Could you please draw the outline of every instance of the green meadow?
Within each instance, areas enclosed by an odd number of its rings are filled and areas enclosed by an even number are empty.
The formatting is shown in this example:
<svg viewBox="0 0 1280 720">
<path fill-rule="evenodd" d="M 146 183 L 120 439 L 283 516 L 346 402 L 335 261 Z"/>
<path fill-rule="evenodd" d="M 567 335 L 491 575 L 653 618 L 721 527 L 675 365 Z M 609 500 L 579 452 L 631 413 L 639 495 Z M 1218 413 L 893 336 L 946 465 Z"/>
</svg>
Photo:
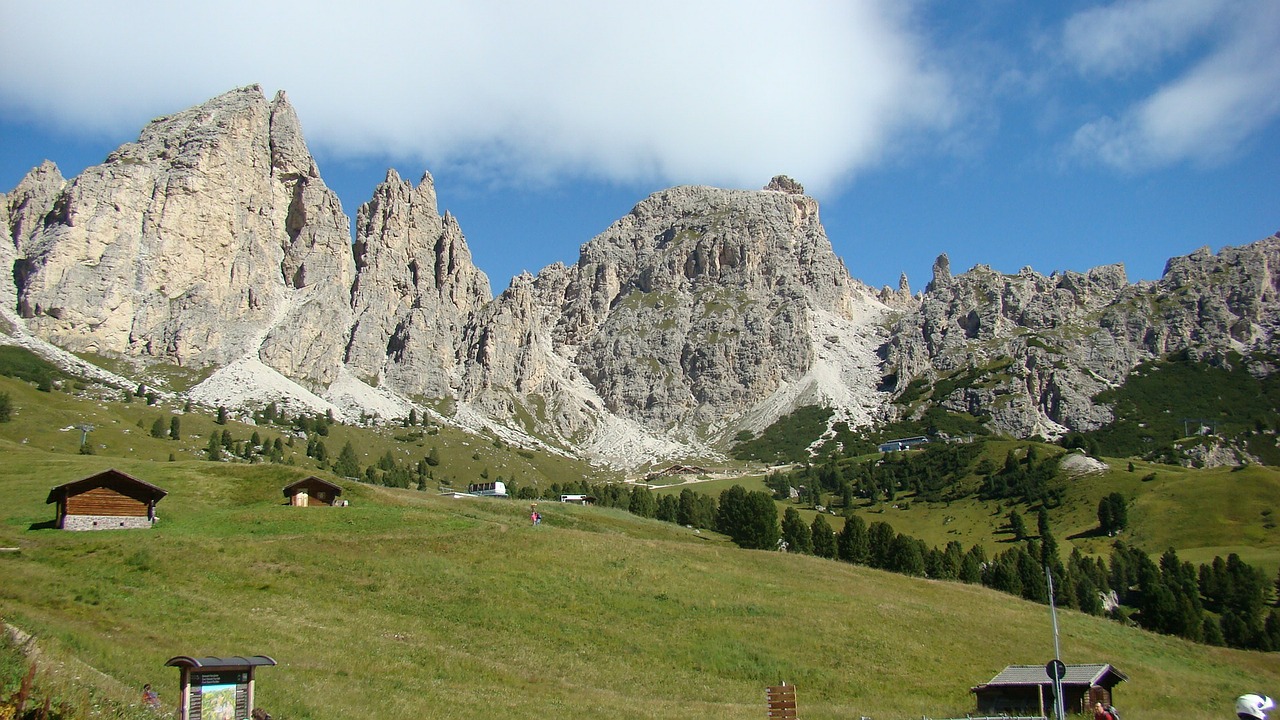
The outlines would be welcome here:
<svg viewBox="0 0 1280 720">
<path fill-rule="evenodd" d="M 529 525 L 527 503 L 461 498 L 347 482 L 347 508 L 294 508 L 284 505 L 281 487 L 309 471 L 278 465 L 236 465 L 198 461 L 161 462 L 51 453 L 2 442 L 0 545 L 20 550 L 0 554 L 0 610 L 6 621 L 34 635 L 49 656 L 85 664 L 74 684 L 93 684 L 98 700 L 128 703 L 146 681 L 173 707 L 178 672 L 163 663 L 175 655 L 270 655 L 280 664 L 258 673 L 258 704 L 278 718 L 524 718 L 547 714 L 618 718 L 763 718 L 765 686 L 785 681 L 797 685 L 804 718 L 961 718 L 975 707 L 969 690 L 1011 663 L 1043 664 L 1054 655 L 1048 608 L 973 586 L 909 578 L 811 557 L 742 550 L 715 536 L 613 510 L 542 502 L 543 525 Z M 1065 662 L 1111 662 L 1131 678 L 1116 690 L 1117 704 L 1133 717 L 1222 718 L 1240 692 L 1278 687 L 1280 671 L 1275 655 L 1205 647 L 1064 610 L 1058 614 Z M 167 489 L 153 530 L 74 533 L 49 529 L 54 507 L 44 503 L 50 487 L 112 466 Z M 48 669 L 50 686 L 73 682 Z"/>
<path fill-rule="evenodd" d="M 764 718 L 764 687 L 784 681 L 798 686 L 801 718 L 962 718 L 976 707 L 970 690 L 1010 664 L 1044 664 L 1054 650 L 1049 608 L 976 586 L 912 578 L 813 557 L 739 549 L 717 534 L 636 517 L 622 510 L 539 502 L 544 523 L 530 526 L 528 502 L 444 497 L 436 492 L 487 476 L 526 486 L 617 477 L 567 458 L 526 451 L 442 426 L 358 428 L 333 425 L 323 438 L 331 460 L 350 441 L 364 467 L 387 455 L 406 465 L 435 451 L 430 485 L 419 491 L 335 478 L 305 453 L 307 438 L 283 425 L 216 424 L 208 409 L 194 411 L 62 377 L 49 383 L 0 377 L 13 411 L 0 433 L 0 618 L 34 637 L 39 650 L 35 697 L 51 697 L 62 718 L 141 718 L 139 688 L 151 682 L 170 711 L 175 705 L 179 672 L 163 663 L 176 655 L 270 655 L 280 664 L 258 671 L 257 703 L 279 720 L 346 718 L 525 718 L 548 714 L 590 718 Z M 1108 540 L 1090 535 L 1098 497 L 1118 488 L 1131 502 L 1128 538 L 1155 554 L 1170 545 L 1195 563 L 1232 551 L 1273 573 L 1280 557 L 1271 509 L 1280 503 L 1280 481 L 1272 468 L 1192 470 L 1116 461 L 1108 474 L 1073 481 L 1052 520 L 1065 554 L 1072 546 L 1105 555 Z M 1228 650 L 1152 634 L 1102 618 L 1060 610 L 1062 658 L 1069 663 L 1110 662 L 1131 678 L 1115 694 L 1127 718 L 1222 718 L 1242 691 L 1278 692 L 1280 665 L 1275 654 Z M 152 530 L 75 533 L 53 530 L 54 506 L 45 502 L 50 488 L 113 467 L 168 490 Z M 856 510 L 937 546 L 953 539 L 1000 549 L 1006 504 L 968 499 L 933 505 L 908 496 Z M 209 462 L 204 451 L 209 435 L 226 431 L 242 446 L 252 433 L 286 442 L 282 462 Z M 312 473 L 341 482 L 349 508 L 294 508 L 284 505 L 283 486 Z M 14 693 L 27 664 L 10 649 L 0 653 L 0 703 Z M 717 496 L 735 483 L 763 490 L 763 474 L 658 489 L 676 494 L 685 486 Z M 179 418 L 180 438 L 152 437 L 151 429 Z M 79 454 L 80 424 L 89 424 L 93 454 Z"/>
</svg>

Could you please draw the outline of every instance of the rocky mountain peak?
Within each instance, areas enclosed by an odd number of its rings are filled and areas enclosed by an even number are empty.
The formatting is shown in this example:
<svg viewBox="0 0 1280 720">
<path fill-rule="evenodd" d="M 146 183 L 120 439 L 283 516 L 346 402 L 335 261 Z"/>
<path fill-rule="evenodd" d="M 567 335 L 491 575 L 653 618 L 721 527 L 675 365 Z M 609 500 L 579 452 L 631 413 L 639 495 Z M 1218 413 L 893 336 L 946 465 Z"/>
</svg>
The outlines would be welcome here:
<svg viewBox="0 0 1280 720">
<path fill-rule="evenodd" d="M 799 182 L 785 175 L 777 175 L 765 186 L 764 190 L 782 192 L 790 194 L 804 195 L 804 188 Z"/>
<path fill-rule="evenodd" d="M 492 299 L 488 279 L 472 262 L 470 251 L 458 223 L 450 216 L 440 217 L 431 174 L 424 174 L 417 187 L 401 179 L 396 170 L 389 170 L 383 182 L 376 188 L 370 201 L 362 205 L 357 214 L 355 252 L 359 273 L 351 295 L 356 320 L 345 355 L 346 364 L 369 383 L 387 382 L 403 392 L 430 397 L 447 397 L 455 393 L 459 382 L 458 345 L 468 320 Z"/>
<path fill-rule="evenodd" d="M 124 145 L 59 190 L 38 213 L 45 219 L 24 243 L 18 243 L 17 300 L 31 330 L 70 350 L 167 361 L 177 365 L 221 366 L 249 353 L 287 375 L 322 384 L 335 376 L 341 352 L 325 352 L 317 329 L 344 325 L 353 270 L 347 221 L 336 198 L 319 179 L 292 110 L 283 96 L 269 104 L 256 85 L 231 91 L 193 108 L 151 121 L 135 142 Z"/>
<path fill-rule="evenodd" d="M 1093 401 L 1101 390 L 1120 385 L 1140 362 L 1178 352 L 1248 363 L 1250 372 L 1274 371 L 1254 351 L 1273 354 L 1280 322 L 1280 236 L 1213 254 L 1206 248 L 1170 261 L 1161 280 L 1130 285 L 1121 264 L 1043 276 L 1028 267 L 1008 276 L 982 264 L 953 276 L 948 255 L 938 256 L 925 291 L 913 297 L 906 278 L 875 293 L 852 278 L 824 233 L 817 203 L 798 182 L 780 174 L 758 192 L 683 185 L 654 193 L 581 248 L 577 262 L 521 275 L 495 300 L 455 217 L 441 210 L 429 172 L 415 186 L 392 168 L 357 212 L 355 238 L 336 196 L 325 185 L 286 94 L 267 100 L 258 86 L 247 86 L 147 124 L 138 137 L 68 182 L 51 162 L 35 168 L 0 203 L 0 264 L 14 269 L 0 285 L 6 323 L 25 341 L 34 337 L 75 352 L 213 371 L 191 394 L 198 402 L 255 407 L 283 393 L 314 411 L 399 417 L 417 402 L 454 409 L 453 421 L 529 444 L 544 444 L 624 465 L 705 452 L 744 431 L 755 434 L 799 406 L 823 405 L 854 426 L 937 407 L 968 415 L 1008 435 L 1050 437 L 1107 423 L 1112 410 Z"/>
<path fill-rule="evenodd" d="M 286 93 L 282 90 L 277 93 L 270 106 L 270 127 L 269 136 L 272 167 L 277 174 L 286 177 L 304 176 L 314 178 L 319 178 L 319 172 L 303 137 L 301 126 L 293 106 L 289 103 Z"/>
<path fill-rule="evenodd" d="M 535 395 L 558 410 L 556 425 L 596 438 L 591 443 L 605 444 L 622 422 L 630 436 L 675 434 L 686 440 L 748 426 L 759 429 L 790 409 L 800 396 L 866 417 L 880 407 L 871 382 L 860 382 L 867 391 L 850 393 L 840 379 L 875 365 L 875 323 L 884 309 L 865 287 L 850 278 L 818 222 L 816 202 L 806 196 L 774 191 L 742 191 L 684 185 L 655 193 L 583 247 L 574 267 L 543 271 L 533 283 L 514 283 L 485 314 L 494 325 L 476 335 L 469 353 L 477 379 L 471 386 L 508 399 Z M 510 347 L 497 352 L 495 338 L 519 338 L 547 350 L 537 353 Z M 601 410 L 614 420 L 601 422 Z"/>
</svg>

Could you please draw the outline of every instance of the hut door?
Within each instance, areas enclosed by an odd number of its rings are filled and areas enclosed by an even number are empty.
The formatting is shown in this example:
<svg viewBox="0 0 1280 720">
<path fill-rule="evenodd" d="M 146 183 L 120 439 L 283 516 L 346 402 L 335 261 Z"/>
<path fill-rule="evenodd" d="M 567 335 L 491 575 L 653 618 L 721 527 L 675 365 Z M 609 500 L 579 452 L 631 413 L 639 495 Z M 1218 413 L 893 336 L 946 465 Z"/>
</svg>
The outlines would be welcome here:
<svg viewBox="0 0 1280 720">
<path fill-rule="evenodd" d="M 307 507 L 309 498 L 306 490 L 302 490 L 295 496 L 296 500 L 296 505 L 300 507 Z"/>
</svg>

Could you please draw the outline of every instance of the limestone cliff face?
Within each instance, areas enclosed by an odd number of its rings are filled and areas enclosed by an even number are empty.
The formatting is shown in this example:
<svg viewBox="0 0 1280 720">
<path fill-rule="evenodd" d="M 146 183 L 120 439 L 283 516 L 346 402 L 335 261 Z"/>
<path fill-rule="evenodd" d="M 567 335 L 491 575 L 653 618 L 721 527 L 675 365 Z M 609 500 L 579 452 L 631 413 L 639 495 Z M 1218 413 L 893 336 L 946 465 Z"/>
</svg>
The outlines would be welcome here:
<svg viewBox="0 0 1280 720">
<path fill-rule="evenodd" d="M 5 196 L 5 201 L 0 203 L 0 226 L 8 231 L 11 242 L 0 243 L 0 262 L 4 268 L 13 268 L 16 258 L 27 256 L 33 239 L 43 227 L 44 216 L 50 211 L 57 196 L 67 183 L 53 162 L 45 161 L 28 173 L 14 190 Z M 13 273 L 0 273 L 0 299 L 8 309 L 17 307 L 16 289 Z"/>
<path fill-rule="evenodd" d="M 1280 238 L 1172 259 L 1160 281 L 1130 285 L 1120 265 L 1044 276 L 1027 269 L 1006 276 L 981 265 L 956 276 L 942 255 L 924 292 L 913 296 L 904 276 L 897 289 L 874 292 L 852 279 L 824 233 L 816 204 L 796 181 L 780 176 L 759 192 L 683 186 L 655 193 L 582 247 L 577 263 L 519 276 L 494 300 L 456 219 L 439 211 L 430 174 L 414 186 L 391 171 L 358 212 L 354 248 L 347 217 L 321 178 L 285 94 L 268 101 L 254 85 L 148 124 L 139 137 L 69 182 L 48 162 L 34 169 L 0 203 L 0 261 L 1 332 L 82 352 L 217 371 L 196 392 L 202 402 L 256 408 L 280 388 L 311 410 L 336 409 L 346 417 L 407 414 L 409 407 L 453 408 L 455 422 L 628 464 L 697 452 L 742 430 L 757 432 L 795 408 L 822 403 L 853 426 L 940 406 L 982 417 L 992 429 L 1021 437 L 1095 428 L 1111 420 L 1111 409 L 1091 400 L 1101 390 L 1121 384 L 1141 361 L 1177 352 L 1241 364 L 1253 374 L 1270 374 L 1280 331 Z"/>
<path fill-rule="evenodd" d="M 33 332 L 68 349 L 198 366 L 224 364 L 251 353 L 284 374 L 320 385 L 333 379 L 342 360 L 342 346 L 325 337 L 327 329 L 350 326 L 349 290 L 355 274 L 347 221 L 334 194 L 324 184 L 302 138 L 296 115 L 282 92 L 269 102 L 255 86 L 229 92 L 197 107 L 152 121 L 136 142 L 120 147 L 102 165 L 91 167 L 53 195 L 33 191 L 25 214 L 9 213 L 17 257 L 15 276 L 19 310 Z M 48 172 L 41 188 L 52 188 L 57 182 Z M 40 216 L 39 228 L 29 221 Z"/>
<path fill-rule="evenodd" d="M 1055 436 L 1066 430 L 1092 430 L 1112 419 L 1111 408 L 1094 404 L 1091 398 L 1103 389 L 1120 385 L 1140 362 L 1185 350 L 1199 357 L 1224 357 L 1227 351 L 1276 353 L 1280 317 L 1280 238 L 1272 237 L 1242 248 L 1226 248 L 1215 256 L 1206 249 L 1170 261 L 1160 282 L 1129 285 L 1120 266 L 1105 266 L 1082 273 L 1071 272 L 1045 277 L 1027 269 L 1008 277 L 981 265 L 959 276 L 951 276 L 945 255 L 935 263 L 933 279 L 915 308 L 904 313 L 892 328 L 886 350 L 887 370 L 895 375 L 900 393 L 914 380 L 930 383 L 941 378 L 965 378 L 947 396 L 927 398 L 948 408 L 988 418 L 992 428 L 1017 436 Z"/>
<path fill-rule="evenodd" d="M 589 429 L 591 413 L 602 410 L 652 430 L 690 438 L 726 429 L 785 389 L 819 382 L 811 376 L 823 342 L 846 343 L 867 358 L 872 358 L 876 321 L 884 309 L 864 286 L 852 280 L 824 234 L 815 202 L 790 185 L 789 190 L 737 191 L 703 187 L 679 187 L 654 194 L 585 246 L 573 268 L 554 266 L 535 278 L 520 278 L 499 298 L 469 345 L 471 392 L 500 390 L 507 403 L 524 396 L 551 397 L 560 431 Z M 819 319 L 846 324 L 846 332 L 815 339 Z M 770 420 L 794 408 L 782 401 L 768 411 Z M 870 391 L 861 398 L 869 407 L 883 402 Z M 814 402 L 830 401 L 833 395 L 815 389 Z"/>
<path fill-rule="evenodd" d="M 358 212 L 355 250 L 358 275 L 352 294 L 355 323 L 344 360 L 353 371 L 373 384 L 384 383 L 407 395 L 434 398 L 450 397 L 456 394 L 460 380 L 459 341 L 470 318 L 491 300 L 488 278 L 475 267 L 458 223 L 451 215 L 439 216 L 432 177 L 425 175 L 416 188 L 391 171 Z"/>
</svg>

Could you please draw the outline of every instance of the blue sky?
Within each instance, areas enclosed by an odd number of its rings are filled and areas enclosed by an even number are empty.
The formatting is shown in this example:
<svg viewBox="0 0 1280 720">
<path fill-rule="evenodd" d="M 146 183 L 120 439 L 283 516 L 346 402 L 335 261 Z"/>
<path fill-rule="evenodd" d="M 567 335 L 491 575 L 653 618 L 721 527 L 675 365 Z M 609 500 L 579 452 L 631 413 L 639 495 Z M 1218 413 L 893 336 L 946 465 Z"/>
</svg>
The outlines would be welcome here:
<svg viewBox="0 0 1280 720">
<path fill-rule="evenodd" d="M 1255 241 L 1280 230 L 1280 4 L 1271 0 L 1141 0 L 1029 3 L 1012 0 L 795 2 L 648 0 L 642 3 L 562 0 L 552 3 L 314 2 L 118 3 L 0 1 L 0 190 L 11 190 L 29 169 L 47 157 L 70 177 L 135 137 L 147 121 L 249 83 L 288 92 L 323 175 L 351 217 L 391 166 L 414 182 L 428 169 L 435 179 L 441 207 L 457 216 L 477 263 L 499 292 L 514 274 L 576 259 L 579 247 L 653 191 L 681 183 L 760 189 L 777 173 L 796 177 L 818 201 L 828 235 L 853 276 L 874 286 L 893 285 L 904 271 L 915 291 L 925 287 L 934 258 L 945 251 L 956 273 L 980 263 L 1010 274 L 1027 265 L 1042 273 L 1123 262 L 1131 280 L 1155 279 L 1170 256 Z"/>
</svg>

